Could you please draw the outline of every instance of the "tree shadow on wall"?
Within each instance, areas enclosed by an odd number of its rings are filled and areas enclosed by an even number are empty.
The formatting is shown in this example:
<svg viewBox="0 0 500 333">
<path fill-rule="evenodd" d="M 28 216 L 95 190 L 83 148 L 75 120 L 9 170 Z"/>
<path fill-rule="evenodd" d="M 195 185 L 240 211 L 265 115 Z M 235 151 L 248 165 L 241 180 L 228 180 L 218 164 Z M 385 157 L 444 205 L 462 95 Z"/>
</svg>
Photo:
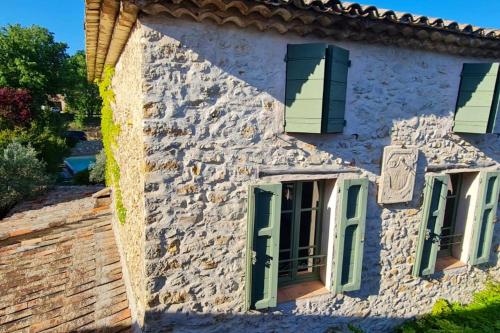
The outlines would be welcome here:
<svg viewBox="0 0 500 333">
<path fill-rule="evenodd" d="M 218 313 L 201 314 L 193 313 L 172 313 L 150 312 L 146 313 L 145 323 L 149 323 L 144 327 L 143 332 L 147 333 L 160 332 L 190 333 L 195 332 L 212 332 L 222 333 L 245 332 L 270 333 L 336 333 L 353 332 L 349 328 L 355 327 L 361 329 L 366 333 L 389 332 L 393 331 L 395 326 L 399 325 L 406 319 L 402 318 L 396 318 L 368 316 L 364 317 L 360 316 L 312 315 L 300 315 L 277 310 L 265 312 L 252 311 L 246 314 L 230 314 Z"/>
<path fill-rule="evenodd" d="M 399 317 L 373 316 L 297 315 L 288 313 L 266 312 L 253 312 L 246 314 L 206 313 L 208 314 L 190 313 L 146 312 L 146 324 L 142 332 L 147 333 L 176 333 L 207 332 L 226 333 L 241 332 L 274 333 L 350 333 L 359 331 L 366 333 L 383 333 L 411 331 L 417 333 L 426 333 L 433 329 L 443 332 L 470 330 L 470 332 L 493 332 L 500 324 L 497 315 L 500 310 L 498 303 L 490 302 L 485 297 L 487 292 L 482 292 L 483 296 L 475 302 L 477 306 L 463 306 L 451 305 L 446 301 L 439 301 L 434 307 L 433 314 L 427 314 L 417 320 Z M 141 332 L 137 325 L 133 328 L 129 325 L 111 324 L 93 329 L 76 329 L 68 332 L 75 333 L 124 333 Z M 490 299 L 496 296 L 488 295 Z"/>
</svg>

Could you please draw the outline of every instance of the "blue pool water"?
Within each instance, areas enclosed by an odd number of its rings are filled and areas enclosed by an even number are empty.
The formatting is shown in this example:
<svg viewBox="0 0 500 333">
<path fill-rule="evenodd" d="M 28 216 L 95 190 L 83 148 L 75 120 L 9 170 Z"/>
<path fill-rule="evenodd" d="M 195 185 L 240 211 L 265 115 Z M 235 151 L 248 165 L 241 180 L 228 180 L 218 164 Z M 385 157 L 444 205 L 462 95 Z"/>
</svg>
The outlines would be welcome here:
<svg viewBox="0 0 500 333">
<path fill-rule="evenodd" d="M 74 173 L 75 173 L 88 169 L 91 164 L 95 163 L 96 159 L 95 155 L 88 155 L 84 156 L 74 156 L 66 158 L 64 161 L 67 167 Z"/>
</svg>

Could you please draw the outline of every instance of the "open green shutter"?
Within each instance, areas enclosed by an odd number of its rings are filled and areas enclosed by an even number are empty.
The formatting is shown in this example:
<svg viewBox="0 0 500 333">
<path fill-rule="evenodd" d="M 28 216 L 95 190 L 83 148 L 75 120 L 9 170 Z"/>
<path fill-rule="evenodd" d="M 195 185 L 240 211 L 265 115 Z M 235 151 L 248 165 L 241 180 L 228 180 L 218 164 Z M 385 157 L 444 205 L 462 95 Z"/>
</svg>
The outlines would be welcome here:
<svg viewBox="0 0 500 333">
<path fill-rule="evenodd" d="M 496 117 L 497 105 L 493 106 L 495 95 L 498 71 L 499 67 L 499 63 L 471 63 L 463 65 L 460 87 L 456 108 L 453 132 L 472 133 L 484 133 L 491 132 L 494 121 Z"/>
<path fill-rule="evenodd" d="M 360 289 L 362 268 L 364 238 L 367 203 L 368 183 L 368 179 L 365 178 L 361 179 L 341 179 L 338 186 L 339 194 L 339 202 L 336 219 L 337 221 L 337 229 L 335 243 L 333 279 L 332 291 L 339 292 L 351 291 Z"/>
<path fill-rule="evenodd" d="M 448 175 L 426 176 L 425 183 L 423 208 L 423 218 L 420 227 L 417 243 L 417 249 L 415 261 L 413 269 L 413 276 L 419 276 L 434 274 L 436 259 L 440 244 L 440 239 L 445 210 L 448 187 Z"/>
<path fill-rule="evenodd" d="M 497 209 L 499 192 L 500 174 L 499 172 L 480 172 L 480 186 L 474 218 L 474 223 L 471 247 L 471 253 L 470 262 L 472 265 L 484 263 L 489 261 L 490 252 L 493 234 L 494 224 Z"/>
<path fill-rule="evenodd" d="M 290 44 L 287 49 L 286 80 L 286 89 L 285 102 L 286 106 L 285 115 L 285 132 L 312 133 L 321 133 L 322 127 L 322 118 L 325 66 L 326 44 L 320 43 L 314 43 L 312 44 Z"/>
<path fill-rule="evenodd" d="M 262 309 L 276 306 L 277 296 L 277 284 L 279 252 L 279 236 L 281 205 L 281 184 L 250 186 L 249 191 L 248 218 L 247 247 L 246 301 L 247 308 Z"/>
<path fill-rule="evenodd" d="M 339 47 L 333 46 L 329 46 L 327 50 L 327 65 L 325 83 L 325 95 L 324 132 L 329 133 L 340 133 L 343 131 L 345 120 L 346 96 L 349 61 L 349 51 Z"/>
</svg>

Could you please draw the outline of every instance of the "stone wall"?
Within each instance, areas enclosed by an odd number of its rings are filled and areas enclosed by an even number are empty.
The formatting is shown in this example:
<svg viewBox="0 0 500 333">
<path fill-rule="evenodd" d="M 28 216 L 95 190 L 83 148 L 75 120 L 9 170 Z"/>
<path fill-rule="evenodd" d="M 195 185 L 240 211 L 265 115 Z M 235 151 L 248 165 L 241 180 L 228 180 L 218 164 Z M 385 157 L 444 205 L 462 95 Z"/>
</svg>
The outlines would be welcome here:
<svg viewBox="0 0 500 333">
<path fill-rule="evenodd" d="M 114 150 L 115 157 L 120 167 L 121 176 L 120 181 L 120 187 L 122 192 L 123 204 L 127 211 L 125 224 L 120 224 L 115 214 L 113 224 L 117 238 L 122 259 L 127 264 L 124 268 L 131 306 L 137 321 L 141 325 L 145 306 L 144 301 L 145 287 L 144 260 L 145 244 L 144 246 L 145 220 L 144 187 L 145 182 L 144 175 L 144 147 L 142 118 L 143 98 L 143 83 L 142 62 L 141 29 L 136 26 L 116 66 L 116 70 L 112 82 L 112 88 L 115 94 L 115 103 L 112 103 L 114 120 L 121 128 L 120 133 L 117 139 L 118 145 Z"/>
<path fill-rule="evenodd" d="M 143 135 L 146 166 L 144 192 L 145 214 L 138 206 L 137 219 L 141 213 L 146 215 L 144 247 L 145 273 L 146 331 L 205 332 L 247 331 L 266 332 L 325 332 L 328 328 L 341 327 L 352 321 L 369 332 L 384 332 L 404 318 L 428 311 L 437 297 L 466 302 L 473 291 L 481 288 L 488 272 L 500 278 L 498 266 L 491 268 L 470 267 L 433 279 L 415 279 L 410 275 L 421 216 L 420 208 L 425 165 L 465 163 L 472 166 L 500 160 L 499 139 L 496 135 L 457 135 L 451 132 L 462 62 L 483 60 L 376 45 L 329 41 L 350 50 L 352 63 L 348 79 L 346 126 L 343 134 L 325 135 L 283 134 L 286 44 L 326 40 L 252 31 L 160 17 L 145 16 L 140 18 L 143 70 L 144 112 Z M 366 226 L 365 247 L 361 290 L 343 295 L 330 294 L 284 304 L 266 314 L 243 312 L 244 296 L 247 186 L 256 181 L 255 172 L 261 166 L 357 166 L 371 181 Z M 375 201 L 383 147 L 392 143 L 418 146 L 420 151 L 414 199 L 411 203 L 380 206 Z M 130 102 L 135 93 L 128 82 L 139 73 L 124 65 L 131 54 L 130 45 L 119 62 L 115 83 L 122 78 L 128 85 L 122 100 Z M 124 227 L 132 230 L 122 233 L 133 236 L 125 245 L 138 252 L 139 223 Z M 131 167 L 139 163 L 140 153 L 134 150 L 141 141 L 132 142 L 128 138 L 125 143 L 134 144 L 127 153 Z M 138 135 L 139 125 L 133 121 L 129 132 Z M 497 227 L 493 248 L 499 243 L 500 231 Z M 128 266 L 135 267 L 140 254 L 136 254 Z M 129 112 L 124 105 L 121 119 L 127 119 Z M 134 193 L 130 207 L 141 193 Z M 140 187 L 135 180 L 130 180 L 135 189 Z M 135 31 L 130 43 L 137 43 Z"/>
</svg>

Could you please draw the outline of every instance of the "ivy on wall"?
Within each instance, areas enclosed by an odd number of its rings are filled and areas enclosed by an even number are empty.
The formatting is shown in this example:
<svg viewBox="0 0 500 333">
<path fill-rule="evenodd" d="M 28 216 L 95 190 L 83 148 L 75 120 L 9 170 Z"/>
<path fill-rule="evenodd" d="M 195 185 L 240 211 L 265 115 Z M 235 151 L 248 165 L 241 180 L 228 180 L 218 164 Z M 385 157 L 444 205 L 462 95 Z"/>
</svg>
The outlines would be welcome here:
<svg viewBox="0 0 500 333">
<path fill-rule="evenodd" d="M 101 128 L 103 140 L 103 144 L 106 157 L 105 177 L 106 185 L 112 187 L 113 187 L 115 205 L 118 217 L 121 224 L 124 224 L 126 219 L 126 210 L 123 204 L 122 192 L 120 188 L 120 168 L 113 154 L 113 149 L 117 147 L 117 138 L 121 130 L 120 125 L 115 123 L 113 119 L 113 111 L 111 105 L 115 98 L 115 95 L 111 87 L 112 78 L 114 74 L 114 68 L 107 66 L 105 67 L 102 79 L 99 83 L 99 92 L 103 102 L 102 104 L 101 117 Z"/>
</svg>

